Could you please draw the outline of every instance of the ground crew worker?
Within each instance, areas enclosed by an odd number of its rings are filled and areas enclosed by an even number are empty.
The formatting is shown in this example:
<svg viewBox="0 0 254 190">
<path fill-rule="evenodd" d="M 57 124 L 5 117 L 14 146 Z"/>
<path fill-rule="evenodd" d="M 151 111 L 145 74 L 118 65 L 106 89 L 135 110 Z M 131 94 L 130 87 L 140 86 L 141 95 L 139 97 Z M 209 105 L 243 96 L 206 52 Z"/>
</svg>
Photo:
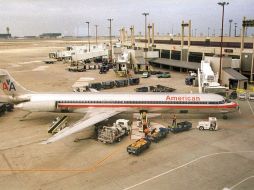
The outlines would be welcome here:
<svg viewBox="0 0 254 190">
<path fill-rule="evenodd" d="M 174 113 L 172 124 L 172 126 L 176 126 L 176 115 Z"/>
<path fill-rule="evenodd" d="M 150 132 L 151 131 L 147 128 L 145 128 L 144 130 L 145 138 Z"/>
</svg>

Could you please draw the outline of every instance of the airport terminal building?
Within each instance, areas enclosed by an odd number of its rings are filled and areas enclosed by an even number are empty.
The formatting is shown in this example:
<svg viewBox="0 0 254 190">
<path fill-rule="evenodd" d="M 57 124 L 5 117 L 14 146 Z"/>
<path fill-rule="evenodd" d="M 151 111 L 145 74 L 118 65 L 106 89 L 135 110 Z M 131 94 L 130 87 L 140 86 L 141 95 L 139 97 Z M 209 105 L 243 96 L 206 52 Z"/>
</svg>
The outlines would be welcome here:
<svg viewBox="0 0 254 190">
<path fill-rule="evenodd" d="M 221 45 L 221 37 L 219 36 L 200 37 L 188 36 L 174 36 L 170 35 L 164 36 L 153 36 L 148 33 L 148 37 L 147 41 L 143 36 L 139 36 L 135 37 L 135 44 L 133 44 L 132 36 L 130 36 L 130 39 L 126 38 L 121 38 L 124 45 L 130 48 L 134 46 L 134 48 L 139 49 L 146 49 L 159 52 L 159 58 L 150 61 L 151 64 L 157 66 L 176 70 L 180 71 L 197 70 L 199 67 L 201 60 L 205 60 L 206 57 L 216 57 L 219 59 L 214 59 L 215 63 L 212 63 L 212 65 L 219 64 L 220 51 Z M 222 52 L 224 59 L 222 59 L 222 74 L 227 73 L 229 77 L 221 77 L 226 79 L 226 81 L 221 81 L 225 84 L 230 86 L 229 81 L 235 80 L 238 81 L 253 81 L 254 73 L 253 61 L 254 57 L 254 37 L 241 37 L 243 36 L 229 37 L 223 37 Z M 219 72 L 218 67 L 214 67 L 214 72 Z M 228 67 L 230 67 L 237 72 L 229 71 Z M 231 65 L 228 64 L 228 59 L 231 59 Z M 245 86 L 242 83 L 241 87 Z M 224 60 L 227 60 L 225 63 Z"/>
</svg>

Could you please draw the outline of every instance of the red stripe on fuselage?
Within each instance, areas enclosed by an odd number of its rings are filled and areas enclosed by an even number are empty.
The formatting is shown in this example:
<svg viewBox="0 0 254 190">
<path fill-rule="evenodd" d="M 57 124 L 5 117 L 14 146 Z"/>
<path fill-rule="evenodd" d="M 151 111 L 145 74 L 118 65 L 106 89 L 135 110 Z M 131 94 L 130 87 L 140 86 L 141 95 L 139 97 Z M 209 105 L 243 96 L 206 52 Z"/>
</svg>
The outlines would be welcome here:
<svg viewBox="0 0 254 190">
<path fill-rule="evenodd" d="M 217 104 L 211 105 L 205 104 L 207 105 L 202 104 L 204 105 L 163 105 L 145 104 L 84 104 L 66 103 L 59 103 L 58 106 L 60 108 L 86 108 L 90 107 L 103 108 L 180 108 L 192 109 L 199 108 L 236 108 L 237 106 L 237 104 L 235 103 L 231 105 Z"/>
</svg>

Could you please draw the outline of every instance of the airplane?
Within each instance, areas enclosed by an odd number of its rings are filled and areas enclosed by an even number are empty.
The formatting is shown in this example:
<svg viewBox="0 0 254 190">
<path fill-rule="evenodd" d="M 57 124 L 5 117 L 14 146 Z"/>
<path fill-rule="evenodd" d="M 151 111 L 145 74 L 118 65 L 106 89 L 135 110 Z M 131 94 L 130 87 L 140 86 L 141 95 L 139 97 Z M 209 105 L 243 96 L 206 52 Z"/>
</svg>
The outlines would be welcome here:
<svg viewBox="0 0 254 190">
<path fill-rule="evenodd" d="M 65 128 L 45 141 L 45 144 L 51 143 L 59 140 L 74 133 L 76 133 L 118 114 L 123 113 L 136 113 L 142 111 L 150 113 L 167 113 L 174 112 L 174 113 L 183 111 L 187 112 L 210 113 L 219 113 L 226 114 L 232 112 L 237 111 L 239 107 L 237 103 L 225 99 L 221 96 L 216 94 L 188 94 L 166 93 L 110 93 L 92 92 L 76 93 L 72 92 L 68 93 L 55 93 L 51 92 L 45 93 L 34 92 L 26 89 L 13 79 L 8 72 L 8 71 L 0 69 L 0 88 L 8 97 L 12 102 L 16 103 L 15 107 L 32 112 L 69 112 L 84 113 L 85 115 L 82 119 L 68 128 Z"/>
</svg>

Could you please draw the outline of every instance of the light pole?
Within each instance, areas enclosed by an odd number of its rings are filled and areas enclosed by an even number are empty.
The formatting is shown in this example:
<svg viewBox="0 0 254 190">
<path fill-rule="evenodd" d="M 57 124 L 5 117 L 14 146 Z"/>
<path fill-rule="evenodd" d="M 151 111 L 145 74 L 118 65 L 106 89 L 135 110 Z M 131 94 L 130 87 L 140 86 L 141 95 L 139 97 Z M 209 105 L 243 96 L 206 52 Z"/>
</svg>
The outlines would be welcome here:
<svg viewBox="0 0 254 190">
<path fill-rule="evenodd" d="M 88 24 L 88 39 L 89 49 L 89 53 L 90 51 L 90 42 L 89 29 L 89 23 L 91 23 L 87 21 L 86 23 Z"/>
<path fill-rule="evenodd" d="M 220 51 L 220 59 L 219 74 L 219 83 L 221 83 L 221 71 L 222 67 L 221 69 L 222 65 L 222 55 L 223 39 L 223 35 L 224 19 L 224 9 L 225 5 L 227 5 L 230 3 L 226 2 L 219 2 L 218 5 L 222 6 L 222 20 L 221 35 L 221 39 L 220 48 L 221 46 Z"/>
<path fill-rule="evenodd" d="M 98 25 L 95 25 L 96 31 L 96 45 L 98 45 L 98 38 L 97 40 L 98 36 L 97 33 L 98 35 L 97 31 Z"/>
<path fill-rule="evenodd" d="M 195 27 L 195 38 L 196 36 L 197 29 Z"/>
<path fill-rule="evenodd" d="M 145 16 L 145 61 L 146 63 L 147 55 L 147 16 L 150 14 L 148 13 L 145 13 L 145 12 L 141 14 Z"/>
<path fill-rule="evenodd" d="M 113 62 L 112 61 L 113 57 L 113 53 L 112 42 L 112 25 L 111 24 L 113 20 L 112 18 L 108 18 L 110 19 L 106 19 L 110 22 L 109 30 L 110 44 L 110 59 L 109 59 L 112 64 Z"/>
<path fill-rule="evenodd" d="M 236 33 L 237 23 L 234 23 L 235 27 L 235 32 L 234 30 L 235 36 L 235 38 L 237 34 Z"/>
<path fill-rule="evenodd" d="M 233 20 L 231 18 L 229 21 L 230 26 L 229 24 L 229 37 L 231 37 L 231 25 Z"/>
<path fill-rule="evenodd" d="M 208 27 L 208 38 L 210 34 L 210 27 Z"/>
</svg>

